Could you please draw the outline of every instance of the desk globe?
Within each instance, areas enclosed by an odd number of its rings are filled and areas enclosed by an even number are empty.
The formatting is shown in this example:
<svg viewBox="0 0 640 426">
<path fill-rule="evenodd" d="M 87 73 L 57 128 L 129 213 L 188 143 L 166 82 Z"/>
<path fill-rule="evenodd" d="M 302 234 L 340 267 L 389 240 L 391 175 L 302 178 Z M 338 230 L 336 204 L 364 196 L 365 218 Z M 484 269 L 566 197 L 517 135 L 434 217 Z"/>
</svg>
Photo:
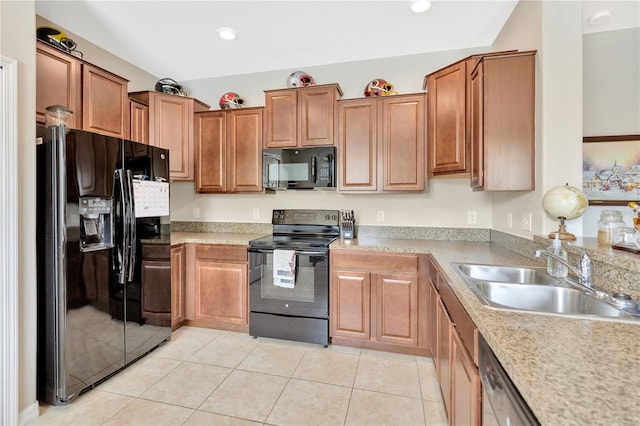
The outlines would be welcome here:
<svg viewBox="0 0 640 426">
<path fill-rule="evenodd" d="M 588 206 L 588 201 L 584 194 L 577 188 L 565 184 L 565 185 L 552 188 L 545 194 L 542 201 L 544 210 L 551 216 L 560 219 L 560 224 L 558 230 L 549 234 L 549 238 L 553 239 L 558 233 L 561 240 L 575 240 L 577 236 L 566 231 L 565 220 L 573 219 L 582 215 Z"/>
</svg>

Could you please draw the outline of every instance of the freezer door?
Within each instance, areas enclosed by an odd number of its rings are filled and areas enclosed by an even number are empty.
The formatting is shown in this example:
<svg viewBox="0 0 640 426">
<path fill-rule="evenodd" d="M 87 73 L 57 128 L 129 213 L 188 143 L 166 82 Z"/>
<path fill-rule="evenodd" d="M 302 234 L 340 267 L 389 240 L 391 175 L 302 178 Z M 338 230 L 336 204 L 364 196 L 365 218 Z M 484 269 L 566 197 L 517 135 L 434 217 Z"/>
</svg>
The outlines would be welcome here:
<svg viewBox="0 0 640 426">
<path fill-rule="evenodd" d="M 114 296 L 119 290 L 113 268 L 114 247 L 118 244 L 117 219 L 117 204 L 114 200 L 114 172 L 122 163 L 121 143 L 118 139 L 60 127 L 49 128 L 47 140 L 38 150 L 38 227 L 44 232 L 38 244 L 38 301 L 39 307 L 38 342 L 38 393 L 41 400 L 53 405 L 64 404 L 124 366 L 124 326 L 121 318 L 114 314 Z"/>
</svg>

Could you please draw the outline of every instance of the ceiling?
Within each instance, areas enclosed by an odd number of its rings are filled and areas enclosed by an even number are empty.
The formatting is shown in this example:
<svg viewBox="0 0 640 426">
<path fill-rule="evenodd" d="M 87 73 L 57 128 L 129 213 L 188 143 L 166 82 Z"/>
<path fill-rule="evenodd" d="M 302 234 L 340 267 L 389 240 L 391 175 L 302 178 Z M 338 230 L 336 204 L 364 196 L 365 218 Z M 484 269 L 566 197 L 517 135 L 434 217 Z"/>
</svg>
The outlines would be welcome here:
<svg viewBox="0 0 640 426">
<path fill-rule="evenodd" d="M 171 77 L 179 81 L 287 69 L 293 70 L 313 66 L 491 45 L 516 5 L 518 0 L 484 1 L 433 1 L 430 10 L 420 14 L 411 12 L 409 0 L 383 1 L 336 1 L 332 0 L 264 1 L 36 1 L 36 13 L 63 28 L 158 77 Z M 232 27 L 238 34 L 233 42 L 219 39 L 216 29 L 220 27 Z"/>
<path fill-rule="evenodd" d="M 36 0 L 36 13 L 68 31 L 118 56 L 155 76 L 172 78 L 181 81 L 286 69 L 294 70 L 314 66 L 485 46 L 491 45 L 519 0 L 435 0 L 425 13 L 412 13 L 409 0 L 381 1 L 350 0 L 245 1 L 190 1 Z M 584 1 L 585 32 L 607 30 L 617 25 L 638 26 L 638 1 L 609 1 Z M 585 21 L 593 13 L 604 8 L 612 9 L 612 15 L 588 26 Z M 217 36 L 218 27 L 231 27 L 238 33 L 234 41 L 224 41 Z"/>
</svg>

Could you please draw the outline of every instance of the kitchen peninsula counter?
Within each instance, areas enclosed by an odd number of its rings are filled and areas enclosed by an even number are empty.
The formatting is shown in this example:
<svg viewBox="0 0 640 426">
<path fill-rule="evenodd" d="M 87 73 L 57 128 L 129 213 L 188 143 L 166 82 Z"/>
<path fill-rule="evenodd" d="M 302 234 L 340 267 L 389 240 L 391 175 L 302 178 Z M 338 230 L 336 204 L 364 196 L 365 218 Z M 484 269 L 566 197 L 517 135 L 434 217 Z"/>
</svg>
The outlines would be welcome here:
<svg viewBox="0 0 640 426">
<path fill-rule="evenodd" d="M 637 425 L 640 414 L 640 322 L 621 322 L 597 319 L 591 320 L 548 315 L 490 310 L 483 306 L 452 267 L 451 262 L 485 263 L 519 266 L 538 265 L 531 259 L 489 242 L 410 240 L 379 238 L 361 238 L 352 240 L 337 239 L 330 247 L 331 251 L 345 250 L 432 254 L 447 277 L 452 289 L 541 423 L 547 425 Z"/>
</svg>

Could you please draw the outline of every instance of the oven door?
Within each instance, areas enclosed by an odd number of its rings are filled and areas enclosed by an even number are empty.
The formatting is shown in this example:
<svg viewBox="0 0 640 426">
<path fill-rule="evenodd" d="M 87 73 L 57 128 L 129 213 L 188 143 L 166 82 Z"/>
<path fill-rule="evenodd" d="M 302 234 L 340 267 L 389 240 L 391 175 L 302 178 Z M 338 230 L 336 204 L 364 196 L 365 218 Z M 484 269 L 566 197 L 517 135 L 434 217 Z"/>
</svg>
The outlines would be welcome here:
<svg viewBox="0 0 640 426">
<path fill-rule="evenodd" d="M 273 249 L 267 249 L 249 248 L 250 311 L 254 312 L 294 316 L 327 319 L 329 311 L 328 291 L 329 285 L 329 250 L 296 250 L 295 261 L 295 283 L 292 289 L 274 285 L 273 266 Z"/>
</svg>

